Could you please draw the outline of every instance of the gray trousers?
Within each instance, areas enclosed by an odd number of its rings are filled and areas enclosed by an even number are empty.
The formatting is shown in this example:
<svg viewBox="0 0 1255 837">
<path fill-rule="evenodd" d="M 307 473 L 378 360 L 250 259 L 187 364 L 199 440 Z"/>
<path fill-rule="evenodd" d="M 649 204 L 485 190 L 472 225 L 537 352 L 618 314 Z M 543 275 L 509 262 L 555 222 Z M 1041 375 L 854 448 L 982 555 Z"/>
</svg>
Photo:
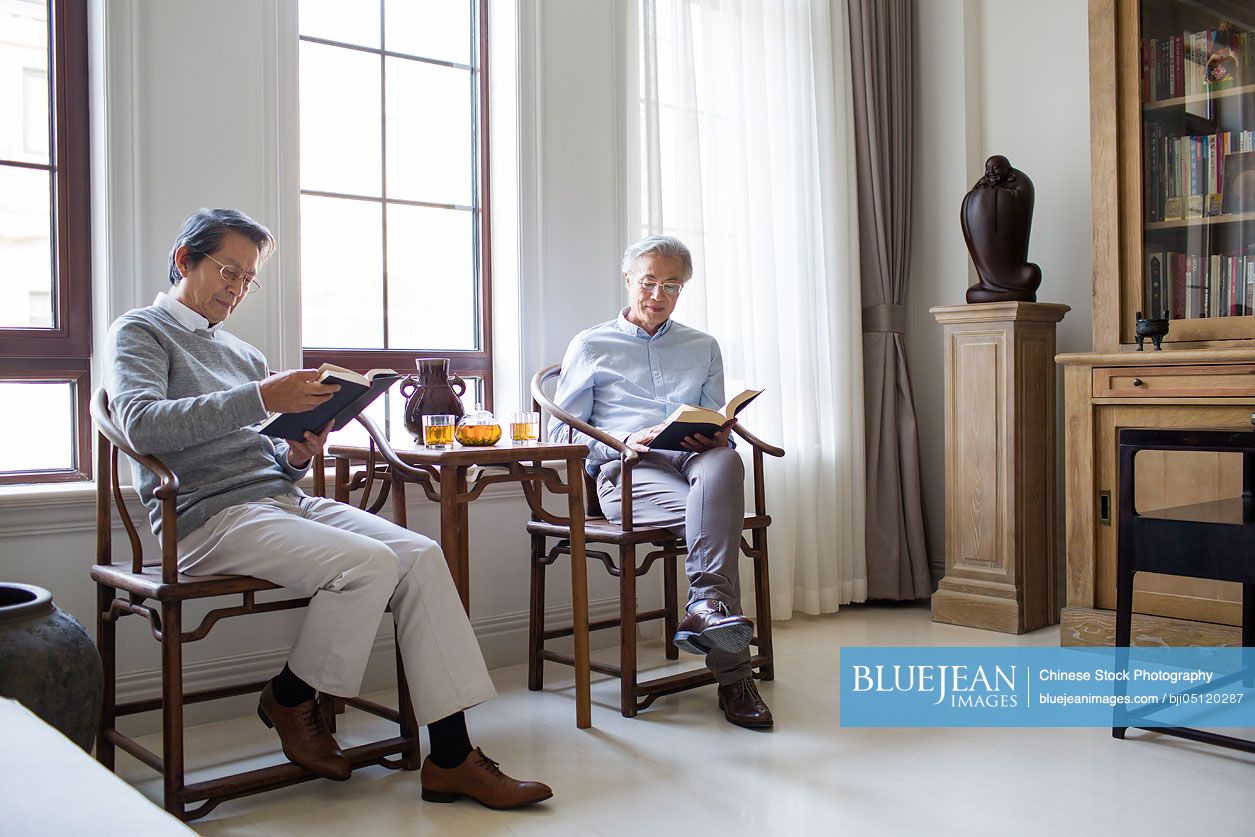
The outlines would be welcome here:
<svg viewBox="0 0 1255 837">
<path fill-rule="evenodd" d="M 699 454 L 657 451 L 643 454 L 632 470 L 633 525 L 669 528 L 686 539 L 688 550 L 685 565 L 690 587 L 689 604 L 702 598 L 722 601 L 733 615 L 741 614 L 739 571 L 740 544 L 744 521 L 744 468 L 741 458 L 731 448 L 717 448 Z M 614 460 L 601 467 L 596 483 L 602 510 L 611 522 L 621 523 L 621 462 Z M 749 649 L 736 654 L 714 651 L 706 655 L 706 663 L 722 686 L 751 675 Z"/>
</svg>

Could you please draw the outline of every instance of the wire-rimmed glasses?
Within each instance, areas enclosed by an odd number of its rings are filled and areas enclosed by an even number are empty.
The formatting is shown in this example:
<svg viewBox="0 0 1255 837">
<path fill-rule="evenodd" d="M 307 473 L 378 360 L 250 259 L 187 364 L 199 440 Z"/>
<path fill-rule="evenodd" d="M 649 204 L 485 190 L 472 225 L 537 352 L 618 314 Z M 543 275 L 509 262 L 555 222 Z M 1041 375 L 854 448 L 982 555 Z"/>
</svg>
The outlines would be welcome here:
<svg viewBox="0 0 1255 837">
<path fill-rule="evenodd" d="M 255 274 L 250 274 L 234 266 L 225 264 L 221 262 L 208 253 L 200 253 L 208 258 L 220 267 L 220 273 L 224 281 L 229 284 L 242 282 L 246 294 L 254 292 L 260 288 L 260 284 L 256 278 Z"/>
</svg>

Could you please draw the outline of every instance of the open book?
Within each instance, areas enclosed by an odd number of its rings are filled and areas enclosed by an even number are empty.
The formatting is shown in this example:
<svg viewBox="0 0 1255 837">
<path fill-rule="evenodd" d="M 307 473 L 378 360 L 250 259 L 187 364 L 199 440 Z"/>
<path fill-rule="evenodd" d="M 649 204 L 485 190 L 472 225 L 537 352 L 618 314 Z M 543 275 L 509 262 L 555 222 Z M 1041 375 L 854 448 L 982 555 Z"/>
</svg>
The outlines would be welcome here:
<svg viewBox="0 0 1255 837">
<path fill-rule="evenodd" d="M 303 440 L 305 431 L 316 432 L 334 418 L 333 430 L 340 430 L 400 378 L 393 369 L 374 369 L 362 374 L 331 364 L 323 364 L 319 369 L 319 383 L 339 384 L 340 388 L 325 402 L 307 411 L 296 413 L 276 413 L 259 426 L 259 432 L 272 437 L 293 440 Z"/>
<path fill-rule="evenodd" d="M 764 391 L 760 389 L 750 389 L 742 392 L 731 399 L 718 411 L 705 408 L 684 405 L 676 410 L 666 419 L 664 428 L 648 445 L 650 449 L 683 451 L 682 442 L 686 436 L 699 434 L 710 437 L 732 422 L 742 409 Z"/>
</svg>

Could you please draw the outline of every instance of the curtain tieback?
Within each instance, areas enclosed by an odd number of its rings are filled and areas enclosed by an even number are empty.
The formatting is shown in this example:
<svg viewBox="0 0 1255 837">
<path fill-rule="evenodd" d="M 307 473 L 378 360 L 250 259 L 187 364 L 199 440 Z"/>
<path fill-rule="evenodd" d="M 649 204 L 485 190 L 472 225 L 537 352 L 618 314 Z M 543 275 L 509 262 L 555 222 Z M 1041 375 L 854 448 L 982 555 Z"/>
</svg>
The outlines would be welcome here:
<svg viewBox="0 0 1255 837">
<path fill-rule="evenodd" d="M 862 329 L 863 333 L 878 332 L 884 332 L 905 333 L 907 320 L 907 306 L 895 304 L 879 304 L 862 308 Z"/>
</svg>

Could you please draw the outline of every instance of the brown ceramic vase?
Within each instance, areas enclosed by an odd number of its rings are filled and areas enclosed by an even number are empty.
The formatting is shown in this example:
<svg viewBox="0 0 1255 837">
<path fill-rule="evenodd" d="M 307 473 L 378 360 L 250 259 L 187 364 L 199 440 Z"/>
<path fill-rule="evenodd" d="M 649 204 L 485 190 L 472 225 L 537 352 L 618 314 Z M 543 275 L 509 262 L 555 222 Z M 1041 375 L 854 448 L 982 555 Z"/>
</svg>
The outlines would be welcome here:
<svg viewBox="0 0 1255 837">
<path fill-rule="evenodd" d="M 455 416 L 455 422 L 465 414 L 460 396 L 466 392 L 466 384 L 459 376 L 450 374 L 448 369 L 449 361 L 445 358 L 420 358 L 415 361 L 417 368 L 417 379 L 408 376 L 400 385 L 401 395 L 406 398 L 404 418 L 407 429 L 416 436 L 422 436 L 422 416 L 446 414 Z"/>
</svg>

